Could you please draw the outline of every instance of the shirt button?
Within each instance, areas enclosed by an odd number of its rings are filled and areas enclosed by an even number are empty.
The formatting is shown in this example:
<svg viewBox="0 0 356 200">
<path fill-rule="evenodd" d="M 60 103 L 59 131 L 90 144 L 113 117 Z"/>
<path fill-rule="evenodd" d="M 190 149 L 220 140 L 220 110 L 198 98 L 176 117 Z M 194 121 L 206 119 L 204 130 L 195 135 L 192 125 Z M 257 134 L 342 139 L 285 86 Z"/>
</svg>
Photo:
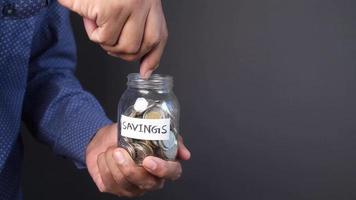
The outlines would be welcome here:
<svg viewBox="0 0 356 200">
<path fill-rule="evenodd" d="M 16 12 L 16 10 L 14 6 L 15 5 L 10 4 L 6 4 L 6 6 L 5 4 L 2 11 L 4 16 L 14 16 Z"/>
</svg>

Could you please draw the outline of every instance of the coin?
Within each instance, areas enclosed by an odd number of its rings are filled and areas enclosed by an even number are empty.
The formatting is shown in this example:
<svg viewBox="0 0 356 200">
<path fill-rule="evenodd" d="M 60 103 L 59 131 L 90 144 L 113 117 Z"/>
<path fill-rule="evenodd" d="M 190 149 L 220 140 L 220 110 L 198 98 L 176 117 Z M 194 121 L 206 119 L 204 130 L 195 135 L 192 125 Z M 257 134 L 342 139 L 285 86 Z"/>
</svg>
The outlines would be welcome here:
<svg viewBox="0 0 356 200">
<path fill-rule="evenodd" d="M 161 148 L 157 147 L 155 150 L 155 156 L 163 159 L 167 159 L 165 155 L 164 150 Z"/>
<path fill-rule="evenodd" d="M 159 140 L 151 140 L 150 142 L 151 144 L 150 143 L 151 146 L 160 147 Z"/>
<path fill-rule="evenodd" d="M 134 105 L 134 110 L 140 113 L 144 112 L 147 108 L 148 106 L 148 102 L 145 98 L 139 97 L 141 98 L 137 98 Z"/>
<path fill-rule="evenodd" d="M 133 106 L 131 106 L 127 108 L 123 114 L 126 116 L 131 117 L 136 117 L 138 113 L 136 112 Z"/>
<path fill-rule="evenodd" d="M 133 141 L 133 139 L 131 138 L 126 137 L 122 136 L 123 140 L 127 143 L 132 143 Z"/>
<path fill-rule="evenodd" d="M 175 120 L 172 115 L 169 110 L 165 111 L 169 108 L 167 106 L 164 108 L 160 100 L 153 100 L 142 98 L 137 98 L 135 104 L 129 107 L 125 110 L 124 115 L 129 117 L 149 119 L 160 119 L 171 118 L 171 125 L 169 133 L 169 140 L 142 140 L 123 137 L 122 138 L 123 143 L 130 155 L 135 161 L 137 164 L 141 165 L 145 157 L 153 155 L 167 160 L 174 160 L 176 157 L 178 148 L 177 135 L 177 131 L 175 123 Z"/>
<path fill-rule="evenodd" d="M 159 142 L 162 148 L 163 147 L 165 149 L 169 149 L 177 145 L 177 140 L 175 134 L 174 135 L 173 131 L 170 131 L 169 139 L 167 140 L 163 140 Z"/>
<path fill-rule="evenodd" d="M 156 106 L 154 107 L 153 107 L 149 109 L 144 112 L 143 117 L 145 119 L 159 119 L 166 118 L 167 115 L 160 107 Z"/>
<path fill-rule="evenodd" d="M 178 150 L 177 145 L 169 149 L 163 151 L 164 155 L 165 158 L 169 160 L 175 160 L 177 153 Z"/>
<path fill-rule="evenodd" d="M 178 143 L 175 135 L 173 131 L 170 131 L 170 133 L 169 140 L 163 140 L 159 142 L 161 147 L 163 151 L 164 157 L 170 160 L 174 160 L 176 158 L 178 147 Z"/>
<path fill-rule="evenodd" d="M 154 148 L 154 143 L 153 145 L 152 140 L 142 140 L 140 141 L 153 148 Z"/>
<path fill-rule="evenodd" d="M 152 148 L 148 145 L 142 142 L 137 142 L 139 143 L 134 143 L 132 144 L 134 148 L 136 153 L 135 157 L 135 161 L 139 164 L 141 164 L 145 157 L 149 156 L 154 155 L 154 152 Z"/>
<path fill-rule="evenodd" d="M 124 146 L 127 151 L 133 160 L 135 160 L 136 156 L 135 148 L 129 143 L 128 143 Z"/>
<path fill-rule="evenodd" d="M 168 114 L 170 118 L 174 119 L 175 118 L 168 106 L 166 102 L 162 102 L 160 105 L 161 108 Z"/>
</svg>

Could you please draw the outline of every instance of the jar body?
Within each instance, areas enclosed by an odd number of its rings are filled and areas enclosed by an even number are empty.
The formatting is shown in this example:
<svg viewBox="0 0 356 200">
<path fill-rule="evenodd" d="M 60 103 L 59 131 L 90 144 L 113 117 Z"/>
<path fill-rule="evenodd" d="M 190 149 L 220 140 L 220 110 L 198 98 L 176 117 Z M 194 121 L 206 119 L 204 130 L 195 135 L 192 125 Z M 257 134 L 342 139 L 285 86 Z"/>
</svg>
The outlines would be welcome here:
<svg viewBox="0 0 356 200">
<path fill-rule="evenodd" d="M 167 160 L 175 160 L 177 155 L 178 147 L 179 119 L 179 114 L 180 110 L 178 101 L 171 88 L 164 84 L 164 80 L 162 85 L 155 85 L 155 79 L 160 78 L 161 75 L 157 75 L 153 76 L 152 80 L 144 80 L 147 82 L 152 83 L 147 86 L 139 82 L 134 82 L 130 84 L 130 74 L 129 77 L 128 87 L 121 97 L 118 106 L 118 114 L 119 130 L 118 145 L 127 150 L 127 151 L 135 162 L 140 165 L 145 157 L 150 156 L 155 156 Z"/>
</svg>

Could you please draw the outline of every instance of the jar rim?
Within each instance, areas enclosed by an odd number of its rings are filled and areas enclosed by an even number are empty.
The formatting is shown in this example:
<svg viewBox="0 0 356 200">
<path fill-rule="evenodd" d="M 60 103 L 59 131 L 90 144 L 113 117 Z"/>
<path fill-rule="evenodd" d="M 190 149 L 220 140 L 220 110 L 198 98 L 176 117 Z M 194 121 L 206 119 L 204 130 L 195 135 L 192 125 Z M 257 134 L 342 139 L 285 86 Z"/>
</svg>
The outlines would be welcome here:
<svg viewBox="0 0 356 200">
<path fill-rule="evenodd" d="M 153 74 L 147 79 L 142 79 L 139 73 L 131 73 L 127 75 L 128 82 L 127 80 L 127 85 L 130 87 L 146 89 L 171 89 L 173 86 L 173 77 L 169 75 L 165 74 Z"/>
</svg>

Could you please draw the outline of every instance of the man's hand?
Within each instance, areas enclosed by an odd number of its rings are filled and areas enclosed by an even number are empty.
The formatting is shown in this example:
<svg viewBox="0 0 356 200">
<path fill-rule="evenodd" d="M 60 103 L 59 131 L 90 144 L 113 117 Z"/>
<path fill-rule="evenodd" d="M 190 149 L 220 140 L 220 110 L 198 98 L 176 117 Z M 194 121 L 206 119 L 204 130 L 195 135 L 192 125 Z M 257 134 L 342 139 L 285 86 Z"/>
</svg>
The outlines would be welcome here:
<svg viewBox="0 0 356 200">
<path fill-rule="evenodd" d="M 121 196 L 133 197 L 143 195 L 146 191 L 150 191 L 162 188 L 166 179 L 171 180 L 175 180 L 180 177 L 182 170 L 180 163 L 177 161 L 165 161 L 156 157 L 151 156 L 144 159 L 142 167 L 136 165 L 129 155 L 124 149 L 116 147 L 118 138 L 117 128 L 117 124 L 113 124 L 108 126 L 101 128 L 88 146 L 86 152 L 86 162 L 89 172 L 100 191 L 110 193 Z M 190 158 L 190 153 L 183 143 L 181 137 L 179 140 L 178 159 L 187 160 Z"/>
<path fill-rule="evenodd" d="M 82 16 L 84 20 L 84 24 L 88 35 L 91 40 L 101 45 L 103 49 L 113 56 L 119 57 L 125 60 L 130 61 L 141 59 L 140 75 L 144 78 L 148 78 L 151 74 L 158 66 L 167 40 L 168 34 L 166 23 L 161 4 L 161 0 L 59 0 L 59 3 Z"/>
</svg>

